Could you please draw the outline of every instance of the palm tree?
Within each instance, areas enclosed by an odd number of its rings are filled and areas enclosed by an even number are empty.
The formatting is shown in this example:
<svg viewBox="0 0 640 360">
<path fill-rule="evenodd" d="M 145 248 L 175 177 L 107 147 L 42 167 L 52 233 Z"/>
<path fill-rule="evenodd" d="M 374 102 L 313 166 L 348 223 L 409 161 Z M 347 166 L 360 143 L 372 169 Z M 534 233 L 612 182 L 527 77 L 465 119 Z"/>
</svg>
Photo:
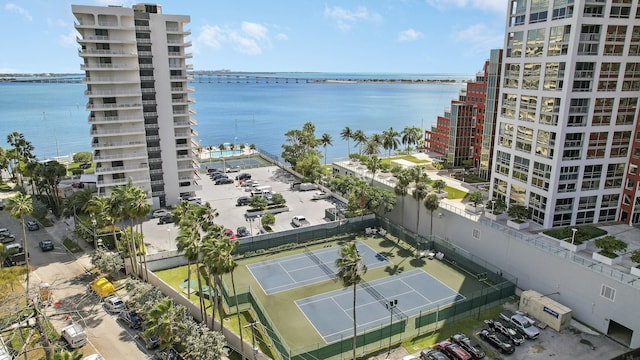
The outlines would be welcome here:
<svg viewBox="0 0 640 360">
<path fill-rule="evenodd" d="M 117 238 L 115 234 L 115 223 L 112 218 L 110 209 L 111 203 L 109 198 L 96 195 L 88 200 L 84 205 L 83 210 L 95 217 L 96 221 L 96 226 L 101 227 L 107 224 L 111 225 L 113 232 L 114 244 L 119 250 Z"/>
<path fill-rule="evenodd" d="M 441 193 L 446 187 L 446 183 L 444 180 L 440 179 L 433 181 L 432 188 L 435 190 L 439 193 Z"/>
<path fill-rule="evenodd" d="M 225 261 L 223 262 L 223 266 L 225 270 L 225 273 L 229 273 L 231 278 L 232 289 L 234 296 L 236 308 L 236 312 L 239 329 L 240 342 L 241 346 L 241 353 L 243 353 L 243 338 L 241 322 L 240 311 L 236 289 L 235 285 L 234 274 L 234 270 L 236 269 L 237 265 L 233 257 L 233 254 L 236 250 L 238 246 L 238 241 L 233 241 L 229 238 L 223 235 L 222 240 L 222 249 L 225 251 L 226 255 Z"/>
<path fill-rule="evenodd" d="M 22 172 L 20 165 L 21 162 L 26 162 L 34 158 L 32 151 L 34 150 L 34 146 L 30 142 L 26 140 L 24 134 L 17 132 L 11 132 L 7 137 L 7 141 L 13 148 L 8 151 L 10 157 L 13 161 L 13 164 L 11 168 L 13 177 L 20 173 L 19 179 L 21 187 L 25 188 L 24 187 Z"/>
<path fill-rule="evenodd" d="M 357 131 L 353 132 L 352 138 L 355 142 L 355 143 L 359 148 L 359 153 L 362 154 L 362 145 L 366 143 L 368 138 L 367 137 L 362 130 L 355 130 Z"/>
<path fill-rule="evenodd" d="M 391 154 L 391 150 L 397 150 L 398 147 L 400 143 L 398 137 L 400 134 L 391 127 L 386 131 L 383 131 L 382 138 L 382 145 L 384 149 L 388 151 L 388 155 L 390 156 Z"/>
<path fill-rule="evenodd" d="M 130 189 L 130 197 L 131 203 L 130 214 L 132 218 L 136 219 L 137 224 L 139 233 L 142 240 L 141 248 L 139 249 L 141 254 L 140 255 L 145 266 L 145 280 L 148 281 L 147 267 L 146 256 L 146 247 L 144 243 L 144 237 L 142 224 L 142 220 L 150 213 L 151 207 L 147 200 L 147 193 L 141 189 L 135 187 Z"/>
<path fill-rule="evenodd" d="M 348 144 L 348 155 L 350 155 L 350 141 L 353 137 L 353 133 L 351 129 L 347 126 L 341 131 L 340 135 L 342 140 L 346 140 Z"/>
<path fill-rule="evenodd" d="M 408 175 L 407 171 L 402 171 L 397 177 L 397 181 L 394 187 L 394 193 L 398 196 L 402 196 L 402 211 L 401 218 L 404 219 L 404 200 L 408 192 L 409 185 L 411 181 Z M 401 225 L 404 226 L 404 223 Z"/>
<path fill-rule="evenodd" d="M 198 268 L 197 264 L 198 264 L 200 240 L 200 235 L 195 233 L 193 223 L 196 221 L 190 217 L 189 220 L 183 219 L 180 220 L 180 225 L 178 235 L 176 239 L 177 243 L 177 248 L 180 253 L 184 253 L 184 255 L 187 260 L 188 271 L 187 278 L 187 298 L 191 300 L 191 282 L 192 264 L 196 263 L 196 269 Z M 197 279 L 200 279 L 199 275 Z"/>
<path fill-rule="evenodd" d="M 172 299 L 168 298 L 164 298 L 156 303 L 148 312 L 145 317 L 145 335 L 154 335 L 159 337 L 161 349 L 166 349 L 179 340 L 177 334 L 179 328 L 178 327 L 181 323 Z"/>
<path fill-rule="evenodd" d="M 376 174 L 379 169 L 381 168 L 382 164 L 382 159 L 381 159 L 377 156 L 374 155 L 370 157 L 366 163 L 366 168 L 372 172 L 371 186 L 372 185 Z"/>
<path fill-rule="evenodd" d="M 425 173 L 421 167 L 415 167 L 410 170 L 410 172 L 412 179 L 415 183 L 416 187 L 413 192 L 412 196 L 417 202 L 417 210 L 416 214 L 417 218 L 416 229 L 416 234 L 419 234 L 420 207 L 422 200 L 427 196 L 428 192 L 428 186 L 429 178 L 427 174 Z"/>
<path fill-rule="evenodd" d="M 356 360 L 357 334 L 356 307 L 356 300 L 357 286 L 362 280 L 363 275 L 367 272 L 367 268 L 359 253 L 355 242 L 351 242 L 340 248 L 340 257 L 335 260 L 335 265 L 338 269 L 337 277 L 342 281 L 344 287 L 353 286 L 353 350 L 353 359 Z"/>
<path fill-rule="evenodd" d="M 218 149 L 220 152 L 220 156 L 222 157 L 223 152 L 225 149 L 225 147 L 224 143 L 222 143 L 218 145 Z"/>
<path fill-rule="evenodd" d="M 325 155 L 324 153 L 325 167 L 326 165 L 326 159 L 327 161 L 326 154 L 326 149 L 328 145 L 332 145 L 332 139 L 331 135 L 327 133 L 323 133 L 320 140 L 320 144 L 324 147 Z"/>
<path fill-rule="evenodd" d="M 439 199 L 437 195 L 433 194 L 429 194 L 425 199 L 424 201 L 424 205 L 426 209 L 430 211 L 431 220 L 430 227 L 430 235 L 434 234 L 433 233 L 433 212 L 439 208 Z"/>
<path fill-rule="evenodd" d="M 29 298 L 29 276 L 30 272 L 29 265 L 28 246 L 25 223 L 25 216 L 33 212 L 33 203 L 30 195 L 21 193 L 18 193 L 8 199 L 8 205 L 10 208 L 10 215 L 15 218 L 20 219 L 22 227 L 23 237 L 23 250 L 25 254 L 26 276 L 26 282 L 25 297 L 28 304 Z"/>
<path fill-rule="evenodd" d="M 401 138 L 402 145 L 403 144 L 407 146 L 406 150 L 411 150 L 411 145 L 413 144 L 417 144 L 418 140 L 421 136 L 422 129 L 416 127 L 412 127 L 406 126 L 401 133 L 402 137 Z"/>
</svg>

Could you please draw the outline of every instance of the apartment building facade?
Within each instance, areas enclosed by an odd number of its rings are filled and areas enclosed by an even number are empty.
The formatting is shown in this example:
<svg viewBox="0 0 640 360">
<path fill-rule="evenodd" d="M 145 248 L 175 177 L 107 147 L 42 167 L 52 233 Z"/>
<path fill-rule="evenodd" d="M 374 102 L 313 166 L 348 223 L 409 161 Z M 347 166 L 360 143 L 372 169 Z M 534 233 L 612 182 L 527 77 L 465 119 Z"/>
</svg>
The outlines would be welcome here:
<svg viewBox="0 0 640 360">
<path fill-rule="evenodd" d="M 188 86 L 188 71 L 193 67 L 186 62 L 193 56 L 187 51 L 191 44 L 187 39 L 191 32 L 184 27 L 190 22 L 189 16 L 162 14 L 160 5 L 138 4 L 131 8 L 71 5 L 76 20 L 75 27 L 78 33 L 79 55 L 83 61 L 81 68 L 85 73 L 87 103 L 98 192 L 102 195 L 109 195 L 114 187 L 127 184 L 130 179 L 135 186 L 147 192 L 149 202 L 153 208 L 165 207 L 177 203 L 182 195 L 189 195 L 200 189 L 198 170 L 198 162 L 194 112 L 189 106 L 195 101 L 188 95 L 195 90 Z"/>
<path fill-rule="evenodd" d="M 557 226 L 615 221 L 640 224 L 640 204 L 637 169 L 640 156 L 638 122 L 638 100 L 640 93 L 640 16 L 637 0 L 509 0 L 502 71 L 493 156 L 493 169 L 491 179 L 491 198 L 504 198 L 507 203 L 525 204 L 533 210 L 532 220 L 546 228 Z"/>
</svg>

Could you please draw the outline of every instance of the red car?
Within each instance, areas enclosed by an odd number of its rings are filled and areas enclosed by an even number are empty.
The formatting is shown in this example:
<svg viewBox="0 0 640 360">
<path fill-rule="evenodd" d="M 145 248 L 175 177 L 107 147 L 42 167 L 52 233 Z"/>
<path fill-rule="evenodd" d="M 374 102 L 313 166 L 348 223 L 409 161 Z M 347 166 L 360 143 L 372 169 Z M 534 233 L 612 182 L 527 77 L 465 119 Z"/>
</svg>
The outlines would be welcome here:
<svg viewBox="0 0 640 360">
<path fill-rule="evenodd" d="M 471 355 L 460 346 L 449 341 L 443 341 L 439 343 L 434 347 L 442 352 L 452 359 L 457 360 L 469 360 L 473 359 L 472 355 Z"/>
<path fill-rule="evenodd" d="M 229 229 L 225 229 L 224 231 L 224 235 L 230 239 L 236 239 L 236 237 L 233 231 L 234 230 Z"/>
</svg>

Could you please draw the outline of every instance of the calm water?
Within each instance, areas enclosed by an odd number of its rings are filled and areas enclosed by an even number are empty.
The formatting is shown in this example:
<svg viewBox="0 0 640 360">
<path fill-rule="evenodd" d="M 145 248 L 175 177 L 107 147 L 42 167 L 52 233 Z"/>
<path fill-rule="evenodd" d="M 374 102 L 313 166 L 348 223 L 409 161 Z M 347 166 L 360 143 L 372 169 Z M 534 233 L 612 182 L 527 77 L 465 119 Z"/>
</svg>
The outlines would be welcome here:
<svg viewBox="0 0 640 360">
<path fill-rule="evenodd" d="M 347 142 L 340 139 L 340 131 L 347 125 L 353 130 L 361 129 L 368 135 L 381 132 L 391 127 L 400 132 L 405 126 L 429 127 L 457 95 L 462 85 L 458 84 L 439 85 L 425 84 L 383 84 L 365 83 L 355 84 L 333 83 L 267 83 L 220 81 L 213 77 L 211 82 L 193 82 L 189 84 L 197 90 L 191 95 L 195 100 L 198 139 L 203 146 L 225 143 L 254 143 L 259 148 L 280 156 L 285 131 L 299 129 L 305 122 L 312 121 L 316 126 L 316 137 L 328 132 L 333 137 L 333 146 L 326 147 L 328 160 L 347 155 Z M 35 153 L 41 159 L 67 155 L 80 151 L 90 151 L 89 126 L 87 122 L 86 99 L 83 94 L 87 86 L 83 84 L 0 83 L 0 136 L 4 138 L 13 131 L 22 132 L 35 147 Z M 285 74 L 293 77 L 343 79 L 444 79 L 467 80 L 471 76 L 403 74 L 333 74 L 305 73 L 301 74 Z M 3 139 L 0 146 L 9 147 Z"/>
</svg>

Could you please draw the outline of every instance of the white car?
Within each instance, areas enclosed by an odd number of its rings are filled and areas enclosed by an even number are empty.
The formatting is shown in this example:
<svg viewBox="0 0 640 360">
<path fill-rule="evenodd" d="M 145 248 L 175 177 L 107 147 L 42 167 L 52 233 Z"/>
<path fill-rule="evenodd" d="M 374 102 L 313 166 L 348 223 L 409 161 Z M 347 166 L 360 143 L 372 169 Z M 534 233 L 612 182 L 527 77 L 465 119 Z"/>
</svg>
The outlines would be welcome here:
<svg viewBox="0 0 640 360">
<path fill-rule="evenodd" d="M 101 355 L 97 354 L 93 354 L 83 358 L 82 360 L 104 360 L 104 359 Z"/>
<path fill-rule="evenodd" d="M 125 307 L 125 304 L 123 300 L 118 296 L 113 295 L 105 298 L 104 301 L 105 308 L 110 312 L 118 312 L 122 311 Z"/>
<path fill-rule="evenodd" d="M 312 200 L 316 200 L 325 199 L 329 198 L 331 196 L 329 194 L 323 191 L 319 191 L 313 194 Z"/>
<path fill-rule="evenodd" d="M 160 209 L 153 211 L 152 216 L 155 218 L 160 218 L 167 215 L 171 215 L 171 214 L 168 210 L 164 209 Z"/>
</svg>

